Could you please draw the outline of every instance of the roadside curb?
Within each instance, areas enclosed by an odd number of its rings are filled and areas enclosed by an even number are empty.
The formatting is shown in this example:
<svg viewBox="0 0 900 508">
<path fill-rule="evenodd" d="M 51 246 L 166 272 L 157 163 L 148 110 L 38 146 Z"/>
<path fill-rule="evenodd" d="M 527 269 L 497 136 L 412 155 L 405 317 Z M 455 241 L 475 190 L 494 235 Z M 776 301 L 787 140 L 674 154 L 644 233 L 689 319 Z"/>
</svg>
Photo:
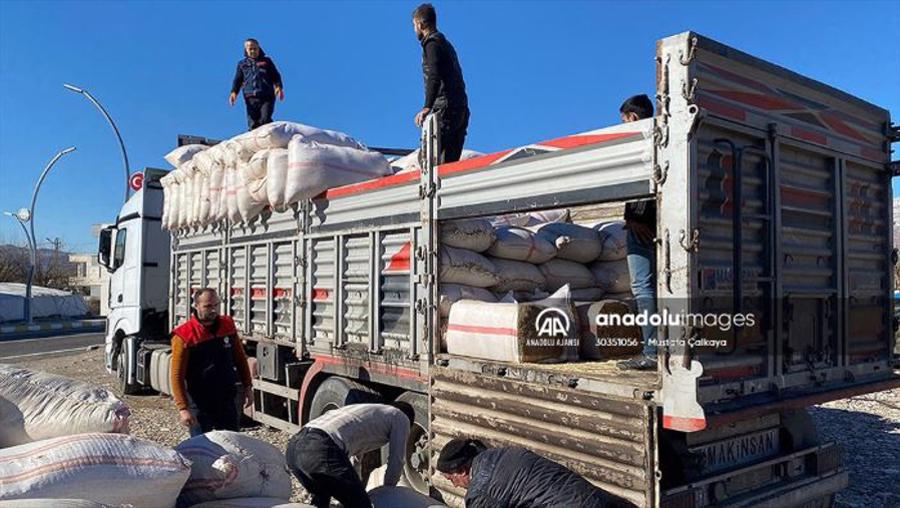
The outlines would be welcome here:
<svg viewBox="0 0 900 508">
<path fill-rule="evenodd" d="M 101 319 L 88 320 L 48 323 L 35 324 L 29 325 L 25 324 L 4 326 L 0 326 L 0 341 L 7 339 L 11 339 L 18 335 L 25 333 L 48 331 L 67 331 L 72 330 L 99 331 L 105 329 L 105 320 Z"/>
</svg>

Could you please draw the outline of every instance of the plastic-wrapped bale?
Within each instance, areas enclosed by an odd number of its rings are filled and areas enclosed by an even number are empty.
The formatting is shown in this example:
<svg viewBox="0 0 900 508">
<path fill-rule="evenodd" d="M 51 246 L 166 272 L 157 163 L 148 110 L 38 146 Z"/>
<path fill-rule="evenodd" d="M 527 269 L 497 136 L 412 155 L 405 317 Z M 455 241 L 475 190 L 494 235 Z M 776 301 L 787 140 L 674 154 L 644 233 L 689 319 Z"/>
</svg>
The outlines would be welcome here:
<svg viewBox="0 0 900 508">
<path fill-rule="evenodd" d="M 557 222 L 564 222 L 568 221 L 570 215 L 569 210 L 565 209 L 558 209 L 532 212 L 518 213 L 499 215 L 491 218 L 491 222 L 495 227 L 506 226 L 531 227 L 546 223 Z"/>
<path fill-rule="evenodd" d="M 419 160 L 420 149 L 416 149 L 411 153 L 392 161 L 390 163 L 395 173 L 404 173 L 416 171 L 420 171 L 421 167 Z M 484 153 L 466 149 L 463 149 L 460 156 L 460 161 L 470 159 L 484 155 Z"/>
<path fill-rule="evenodd" d="M 267 168 L 266 193 L 269 204 L 275 211 L 283 212 L 287 208 L 286 201 L 286 183 L 289 157 L 288 159 L 288 149 L 275 148 L 268 151 Z"/>
<path fill-rule="evenodd" d="M 287 500 L 277 498 L 265 497 L 247 497 L 243 498 L 223 499 L 194 504 L 190 508 L 316 508 L 312 505 L 297 503 L 292 503 Z"/>
<path fill-rule="evenodd" d="M 71 499 L 40 499 L 28 498 L 30 499 L 11 500 L 7 500 L 2 503 L 3 508 L 112 508 L 108 505 L 87 500 Z"/>
<path fill-rule="evenodd" d="M 540 270 L 546 278 L 546 286 L 548 290 L 555 291 L 567 284 L 569 285 L 571 290 L 595 287 L 596 283 L 592 273 L 585 265 L 572 261 L 561 259 L 553 259 L 538 266 Z"/>
<path fill-rule="evenodd" d="M 0 396 L 0 448 L 3 448 L 29 442 L 31 441 L 25 429 L 25 422 L 24 417 L 20 409 L 12 402 Z"/>
<path fill-rule="evenodd" d="M 624 228 L 624 221 L 615 221 L 611 222 L 601 222 L 592 227 L 598 234 L 602 243 L 602 249 L 600 254 L 597 258 L 598 261 L 613 261 L 625 259 L 627 256 L 627 245 L 626 240 L 627 232 Z"/>
<path fill-rule="evenodd" d="M 554 244 L 557 249 L 556 257 L 581 263 L 587 263 L 596 259 L 604 248 L 599 235 L 593 229 L 576 224 L 561 222 L 551 222 L 535 228 L 537 235 Z"/>
<path fill-rule="evenodd" d="M 546 278 L 537 266 L 529 263 L 504 259 L 494 258 L 489 258 L 496 268 L 496 273 L 499 279 L 498 283 L 490 288 L 493 292 L 522 291 L 533 291 L 545 287 L 546 283 Z"/>
<path fill-rule="evenodd" d="M 441 283 L 460 284 L 475 287 L 486 288 L 496 285 L 500 280 L 496 273 L 496 267 L 488 258 L 478 253 L 468 250 L 442 246 L 440 250 L 440 272 L 439 279 Z"/>
<path fill-rule="evenodd" d="M 633 313 L 632 308 L 625 303 L 615 300 L 607 299 L 596 302 L 586 302 L 576 303 L 575 307 L 578 315 L 581 333 L 580 352 L 582 359 L 599 360 L 627 357 L 639 354 L 643 346 L 641 342 L 642 336 L 640 328 L 636 326 L 618 325 L 609 324 L 609 321 L 597 323 L 598 314 L 606 317 L 615 315 L 624 316 Z"/>
<path fill-rule="evenodd" d="M 82 499 L 115 506 L 126 504 L 146 508 L 172 508 L 190 473 L 190 463 L 177 452 L 155 443 L 120 434 L 91 433 L 59 437 L 0 450 L 0 505 L 8 500 L 39 498 L 69 498 Z"/>
<path fill-rule="evenodd" d="M 523 227 L 513 226 L 500 226 L 495 229 L 496 239 L 486 253 L 494 257 L 539 264 L 550 260 L 557 256 L 557 248 L 553 243 L 529 230 Z"/>
<path fill-rule="evenodd" d="M 593 274 L 598 286 L 608 293 L 624 293 L 630 291 L 631 285 L 630 273 L 626 259 L 616 261 L 599 261 L 592 263 L 589 267 Z"/>
<path fill-rule="evenodd" d="M 447 353 L 488 360 L 520 363 L 555 361 L 565 357 L 578 341 L 574 309 L 568 299 L 568 288 L 564 288 L 545 300 L 523 303 L 486 303 L 462 300 L 451 307 L 446 336 Z"/>
<path fill-rule="evenodd" d="M 126 405 L 108 390 L 80 381 L 10 365 L 0 364 L 0 397 L 16 406 L 21 417 L 29 441 L 89 432 L 127 433 L 130 413 Z M 0 429 L 0 440 L 11 445 L 24 437 L 18 432 L 13 435 L 4 435 L 8 429 L 4 424 Z M 6 424 L 7 418 L 18 418 L 17 414 L 10 414 L 5 411 L 0 416 L 0 421 Z"/>
<path fill-rule="evenodd" d="M 291 495 L 291 482 L 284 455 L 282 451 L 267 443 L 244 434 L 228 431 L 213 431 L 183 441 L 174 449 L 192 462 L 190 477 L 182 491 L 179 502 L 193 503 L 241 497 L 269 497 L 289 499 Z"/>
<path fill-rule="evenodd" d="M 208 146 L 199 144 L 188 144 L 176 148 L 164 156 L 165 160 L 174 167 L 179 167 L 192 159 L 197 154 L 208 149 Z"/>
<path fill-rule="evenodd" d="M 448 506 L 432 498 L 418 492 L 410 488 L 397 486 L 382 486 L 369 491 L 369 495 L 373 508 L 436 508 L 444 507 Z"/>
<path fill-rule="evenodd" d="M 387 160 L 381 153 L 348 147 L 331 145 L 306 140 L 302 137 L 295 136 L 291 141 L 288 148 L 288 167 L 285 194 L 285 206 L 317 196 L 328 189 L 372 179 L 391 174 L 391 169 Z"/>
<path fill-rule="evenodd" d="M 440 235 L 440 242 L 445 245 L 456 248 L 466 249 L 477 252 L 483 252 L 489 249 L 495 240 L 496 235 L 490 221 L 483 219 L 465 219 L 463 220 L 448 221 L 441 224 Z"/>
<path fill-rule="evenodd" d="M 367 150 L 365 145 L 345 133 L 326 129 L 322 129 L 294 122 L 282 121 L 268 123 L 235 139 L 248 151 L 255 152 L 263 149 L 278 148 L 287 148 L 293 137 L 298 136 L 307 142 L 314 142 L 331 145 L 353 148 L 361 150 Z"/>
<path fill-rule="evenodd" d="M 453 304 L 461 300 L 473 300 L 485 302 L 496 302 L 496 298 L 492 292 L 482 288 L 456 284 L 440 284 L 440 293 L 439 310 L 441 317 L 448 317 Z"/>
</svg>

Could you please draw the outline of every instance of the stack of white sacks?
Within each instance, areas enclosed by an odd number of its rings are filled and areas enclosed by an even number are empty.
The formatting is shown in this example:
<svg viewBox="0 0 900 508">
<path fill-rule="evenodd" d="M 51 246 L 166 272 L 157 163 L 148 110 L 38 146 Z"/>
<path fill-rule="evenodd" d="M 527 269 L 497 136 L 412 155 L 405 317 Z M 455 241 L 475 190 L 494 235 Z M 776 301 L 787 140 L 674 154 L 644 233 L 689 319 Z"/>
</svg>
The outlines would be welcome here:
<svg viewBox="0 0 900 508">
<path fill-rule="evenodd" d="M 553 294 L 554 300 L 564 299 L 573 303 L 572 314 L 578 313 L 585 322 L 590 304 L 601 303 L 622 302 L 617 312 L 630 309 L 633 304 L 627 263 L 626 234 L 622 220 L 582 225 L 568 222 L 568 210 L 553 211 L 501 216 L 490 219 L 459 220 L 441 226 L 440 269 L 440 315 L 449 328 L 445 335 L 450 353 L 484 357 L 484 349 L 474 350 L 474 346 L 482 347 L 493 338 L 472 328 L 473 320 L 485 325 L 479 329 L 520 328 L 525 325 L 514 321 L 525 316 L 520 309 L 509 308 L 503 304 L 541 301 Z M 582 333 L 580 351 L 582 359 L 599 359 L 602 355 Z M 522 354 L 521 347 L 518 355 L 495 352 L 495 359 L 518 361 L 527 356 L 534 357 L 534 353 Z M 494 322 L 491 314 L 498 316 L 512 312 L 509 323 Z M 582 323 L 573 333 L 590 332 L 590 323 Z M 455 303 L 467 300 L 465 304 L 457 306 L 458 312 L 450 313 Z M 555 356 L 553 348 L 544 348 L 545 355 Z M 560 360 L 575 360 L 569 351 Z M 596 314 L 602 307 L 595 307 L 592 312 Z M 473 301 L 489 304 L 472 305 Z"/>
<path fill-rule="evenodd" d="M 233 223 L 246 223 L 255 219 L 267 207 L 276 211 L 283 211 L 299 201 L 313 197 L 330 188 L 393 174 L 389 161 L 380 153 L 368 150 L 365 145 L 343 133 L 283 121 L 268 124 L 210 147 L 202 145 L 186 145 L 173 150 L 164 158 L 177 168 L 161 179 L 164 192 L 163 226 L 171 231 L 189 228 L 200 228 L 227 220 Z"/>
</svg>

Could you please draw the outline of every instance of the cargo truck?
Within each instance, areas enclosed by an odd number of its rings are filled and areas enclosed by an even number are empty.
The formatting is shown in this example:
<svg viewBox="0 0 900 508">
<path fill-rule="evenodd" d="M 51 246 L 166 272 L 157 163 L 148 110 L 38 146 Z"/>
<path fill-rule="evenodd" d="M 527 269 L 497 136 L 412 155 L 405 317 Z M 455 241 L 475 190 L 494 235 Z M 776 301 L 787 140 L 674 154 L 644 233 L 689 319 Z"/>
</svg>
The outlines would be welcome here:
<svg viewBox="0 0 900 508">
<path fill-rule="evenodd" d="M 463 493 L 434 471 L 437 450 L 453 436 L 476 436 L 492 446 L 521 445 L 565 465 L 600 487 L 640 506 L 827 506 L 848 481 L 839 445 L 819 440 L 807 406 L 900 386 L 894 367 L 893 263 L 891 179 L 899 168 L 889 157 L 899 132 L 884 109 L 690 31 L 660 40 L 656 47 L 656 117 L 438 166 L 434 117 L 422 129 L 422 170 L 334 188 L 283 213 L 269 213 L 252 224 L 229 224 L 168 234 L 160 230 L 160 172 L 147 171 L 144 184 L 100 237 L 100 258 L 112 271 L 106 366 L 116 372 L 126 393 L 148 386 L 168 391 L 167 331 L 190 316 L 191 293 L 202 287 L 216 287 L 222 296 L 222 311 L 234 317 L 255 366 L 253 420 L 290 432 L 330 409 L 359 401 L 406 400 L 417 410 L 409 443 L 405 478 L 418 489 L 440 495 L 450 505 L 461 505 Z M 437 304 L 441 282 L 438 251 L 440 230 L 445 221 L 566 207 L 574 219 L 599 216 L 629 200 L 656 200 L 657 299 L 661 313 L 753 312 L 759 324 L 713 337 L 728 347 L 705 347 L 709 327 L 661 324 L 660 368 L 654 372 L 619 371 L 613 361 L 581 361 L 557 364 L 507 363 L 447 354 Z"/>
</svg>

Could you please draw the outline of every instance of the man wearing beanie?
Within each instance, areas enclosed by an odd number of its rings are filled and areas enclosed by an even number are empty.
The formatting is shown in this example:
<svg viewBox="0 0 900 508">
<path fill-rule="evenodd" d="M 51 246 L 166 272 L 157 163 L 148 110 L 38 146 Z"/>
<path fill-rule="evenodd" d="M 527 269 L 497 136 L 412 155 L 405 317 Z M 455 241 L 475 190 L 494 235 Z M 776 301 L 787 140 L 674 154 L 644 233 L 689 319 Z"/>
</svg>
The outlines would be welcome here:
<svg viewBox="0 0 900 508">
<path fill-rule="evenodd" d="M 487 449 L 479 440 L 459 438 L 452 440 L 445 445 L 438 458 L 437 469 L 456 487 L 466 489 L 465 508 L 548 507 L 596 508 L 631 505 L 622 499 L 600 490 L 569 469 L 521 447 L 506 447 Z"/>
</svg>

